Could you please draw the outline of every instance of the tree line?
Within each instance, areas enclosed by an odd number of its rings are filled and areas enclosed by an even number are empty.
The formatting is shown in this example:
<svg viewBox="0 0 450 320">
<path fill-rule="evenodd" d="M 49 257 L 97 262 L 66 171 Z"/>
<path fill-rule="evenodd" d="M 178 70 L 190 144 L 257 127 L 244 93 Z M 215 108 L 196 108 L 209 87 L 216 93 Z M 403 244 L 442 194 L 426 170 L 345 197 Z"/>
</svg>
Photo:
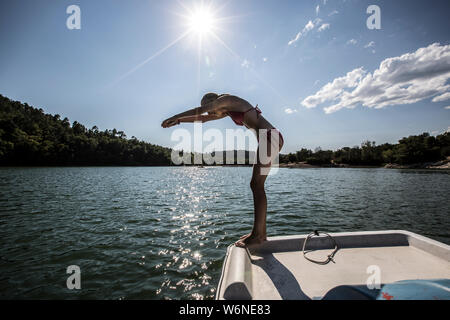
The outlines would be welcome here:
<svg viewBox="0 0 450 320">
<path fill-rule="evenodd" d="M 0 165 L 30 166 L 89 165 L 99 165 L 162 166 L 173 165 L 171 158 L 172 149 L 141 141 L 134 137 L 128 138 L 124 132 L 115 129 L 101 131 L 94 125 L 90 130 L 76 120 L 71 124 L 68 118 L 61 119 L 60 115 L 45 114 L 43 110 L 32 107 L 27 104 L 12 100 L 0 95 Z M 426 133 L 401 139 L 397 144 L 387 144 L 378 145 L 374 142 L 366 141 L 360 146 L 342 148 L 336 151 L 316 149 L 315 151 L 303 148 L 295 153 L 280 154 L 280 163 L 299 162 L 305 162 L 312 165 L 325 165 L 340 164 L 378 166 L 387 163 L 394 163 L 402 165 L 438 161 L 450 156 L 450 133 L 446 132 L 435 137 Z M 245 151 L 243 155 L 243 162 L 247 164 L 255 157 L 253 152 Z M 236 150 L 232 152 L 236 164 L 238 158 L 242 158 Z M 222 151 L 224 162 L 226 157 L 226 152 Z M 192 164 L 195 155 L 191 153 Z"/>
<path fill-rule="evenodd" d="M 450 154 L 450 133 L 446 132 L 435 137 L 427 133 L 402 138 L 397 144 L 388 144 L 376 145 L 376 142 L 366 141 L 359 146 L 341 148 L 336 151 L 316 149 L 315 151 L 303 148 L 296 152 L 280 156 L 280 163 L 299 162 L 305 162 L 312 165 L 324 165 L 341 164 L 367 166 L 380 166 L 384 164 L 391 163 L 402 165 L 407 165 L 421 163 L 434 162 L 446 159 Z"/>
<path fill-rule="evenodd" d="M 0 165 L 30 165 L 35 166 L 52 165 L 171 165 L 171 149 L 140 141 L 134 137 L 127 139 L 126 134 L 116 129 L 101 131 L 95 126 L 89 129 L 75 120 L 71 126 L 68 118 L 61 119 L 60 115 L 45 114 L 43 110 L 12 100 L 0 95 Z"/>
</svg>

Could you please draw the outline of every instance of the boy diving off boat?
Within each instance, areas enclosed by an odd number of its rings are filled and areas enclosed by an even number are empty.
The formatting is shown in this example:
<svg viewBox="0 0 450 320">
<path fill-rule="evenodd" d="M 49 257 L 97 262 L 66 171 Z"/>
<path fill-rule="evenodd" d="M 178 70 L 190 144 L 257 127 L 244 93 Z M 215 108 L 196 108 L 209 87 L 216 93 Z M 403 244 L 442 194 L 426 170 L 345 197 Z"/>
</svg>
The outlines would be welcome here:
<svg viewBox="0 0 450 320">
<path fill-rule="evenodd" d="M 269 122 L 262 116 L 261 111 L 258 106 L 254 107 L 247 101 L 236 96 L 225 94 L 208 93 L 203 96 L 200 107 L 194 108 L 176 115 L 165 120 L 161 123 L 163 128 L 168 128 L 183 122 L 204 122 L 221 119 L 228 116 L 239 126 L 244 126 L 255 132 L 258 143 L 258 147 L 251 180 L 250 185 L 253 194 L 254 206 L 254 222 L 252 232 L 243 236 L 235 243 L 236 246 L 243 247 L 254 244 L 259 244 L 267 240 L 266 225 L 267 199 L 264 187 L 265 181 L 276 156 L 278 155 L 284 143 L 282 134 Z"/>
</svg>

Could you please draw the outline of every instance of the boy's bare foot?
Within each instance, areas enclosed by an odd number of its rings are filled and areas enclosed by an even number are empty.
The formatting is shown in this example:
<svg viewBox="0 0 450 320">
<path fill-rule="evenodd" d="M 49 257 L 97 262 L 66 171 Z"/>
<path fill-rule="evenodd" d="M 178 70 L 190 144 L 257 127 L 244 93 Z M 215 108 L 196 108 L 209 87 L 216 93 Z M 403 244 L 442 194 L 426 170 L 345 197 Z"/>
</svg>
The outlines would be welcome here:
<svg viewBox="0 0 450 320">
<path fill-rule="evenodd" d="M 245 235 L 244 235 L 239 238 L 241 240 L 246 238 L 250 236 L 252 234 L 250 233 Z"/>
<path fill-rule="evenodd" d="M 235 244 L 237 247 L 241 247 L 242 248 L 251 245 L 255 245 L 260 244 L 267 240 L 267 238 L 265 237 L 260 237 L 250 234 L 249 236 L 243 239 L 238 240 Z"/>
</svg>

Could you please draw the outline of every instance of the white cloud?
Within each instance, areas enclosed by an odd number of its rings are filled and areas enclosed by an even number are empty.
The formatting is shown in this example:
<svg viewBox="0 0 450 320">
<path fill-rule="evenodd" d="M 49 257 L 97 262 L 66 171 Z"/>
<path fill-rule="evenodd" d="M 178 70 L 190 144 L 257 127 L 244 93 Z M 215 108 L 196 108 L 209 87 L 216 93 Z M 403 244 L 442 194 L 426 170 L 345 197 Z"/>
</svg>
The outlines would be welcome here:
<svg viewBox="0 0 450 320">
<path fill-rule="evenodd" d="M 329 15 L 328 13 L 328 16 L 332 16 L 339 13 L 337 10 L 332 11 Z"/>
<path fill-rule="evenodd" d="M 267 57 L 263 57 L 262 61 L 263 59 L 263 62 L 267 62 L 268 60 L 268 58 Z"/>
<path fill-rule="evenodd" d="M 290 40 L 288 43 L 288 45 L 291 45 L 298 41 L 302 35 L 302 32 L 299 32 L 294 39 Z"/>
<path fill-rule="evenodd" d="M 308 108 L 313 108 L 327 101 L 331 101 L 337 99 L 342 93 L 345 88 L 351 88 L 356 87 L 366 72 L 362 69 L 364 68 L 359 68 L 347 73 L 347 75 L 343 77 L 337 78 L 332 82 L 327 84 L 323 87 L 315 94 L 306 98 L 302 101 L 302 105 Z"/>
<path fill-rule="evenodd" d="M 448 106 L 443 109 L 447 109 L 450 110 L 450 106 Z"/>
<path fill-rule="evenodd" d="M 330 28 L 330 24 L 326 23 L 324 24 L 322 24 L 321 27 L 319 27 L 318 31 L 320 32 Z"/>
<path fill-rule="evenodd" d="M 245 68 L 249 68 L 250 66 L 250 62 L 246 59 L 245 58 L 241 64 L 241 66 Z"/>
<path fill-rule="evenodd" d="M 289 41 L 287 45 L 291 45 L 298 41 L 302 36 L 304 36 L 312 30 L 319 24 L 320 24 L 322 20 L 320 18 L 316 18 L 314 21 L 310 20 L 308 22 L 302 30 L 303 31 L 298 32 L 295 38 Z"/>
<path fill-rule="evenodd" d="M 320 10 L 320 6 L 318 5 L 317 5 L 316 9 L 315 12 L 316 10 L 316 15 L 318 15 Z"/>
<path fill-rule="evenodd" d="M 438 102 L 445 101 L 450 99 L 450 92 L 447 92 L 443 94 L 435 97 L 432 100 L 432 102 Z"/>
<path fill-rule="evenodd" d="M 373 47 L 375 46 L 375 42 L 374 41 L 370 41 L 367 45 L 364 46 L 364 48 L 368 48 Z"/>
<path fill-rule="evenodd" d="M 303 100 L 301 104 L 308 108 L 317 107 L 321 103 L 336 101 L 333 105 L 324 108 L 326 113 L 331 113 L 344 108 L 353 108 L 360 105 L 372 108 L 382 108 L 388 106 L 410 104 L 439 95 L 436 99 L 443 99 L 450 90 L 450 84 L 446 84 L 450 78 L 450 45 L 442 46 L 438 42 L 411 53 L 407 53 L 400 56 L 386 59 L 381 62 L 379 68 L 372 73 L 366 71 L 361 67 L 349 72 L 344 76 L 336 79 L 322 87 L 319 91 Z"/>
<path fill-rule="evenodd" d="M 308 32 L 314 28 L 314 23 L 310 20 L 305 26 L 303 30 L 303 33 L 307 33 Z"/>
<path fill-rule="evenodd" d="M 286 114 L 292 114 L 298 112 L 296 109 L 287 108 L 284 110 Z"/>
<path fill-rule="evenodd" d="M 357 40 L 353 39 L 351 39 L 347 41 L 347 45 L 348 44 L 356 45 L 357 44 Z"/>
</svg>

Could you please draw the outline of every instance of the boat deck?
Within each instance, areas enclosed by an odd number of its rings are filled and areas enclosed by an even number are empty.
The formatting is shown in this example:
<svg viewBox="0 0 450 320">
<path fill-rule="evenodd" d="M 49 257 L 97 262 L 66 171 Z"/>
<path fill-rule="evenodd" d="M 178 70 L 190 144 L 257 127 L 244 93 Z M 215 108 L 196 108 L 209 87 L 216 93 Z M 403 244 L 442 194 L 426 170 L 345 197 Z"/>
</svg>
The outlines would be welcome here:
<svg viewBox="0 0 450 320">
<path fill-rule="evenodd" d="M 339 249 L 334 257 L 334 261 L 324 265 L 316 264 L 304 258 L 302 251 L 305 236 L 273 237 L 261 245 L 246 249 L 229 246 L 223 268 L 216 299 L 267 299 L 271 300 L 282 299 L 321 299 L 333 288 L 344 285 L 367 286 L 368 279 L 378 275 L 382 285 L 402 280 L 423 279 L 450 279 L 450 246 L 406 231 L 380 231 L 373 232 L 337 233 L 331 235 L 338 244 Z M 325 260 L 334 248 L 329 238 L 321 236 L 309 239 L 306 248 L 314 250 L 307 255 L 314 260 Z"/>
</svg>

